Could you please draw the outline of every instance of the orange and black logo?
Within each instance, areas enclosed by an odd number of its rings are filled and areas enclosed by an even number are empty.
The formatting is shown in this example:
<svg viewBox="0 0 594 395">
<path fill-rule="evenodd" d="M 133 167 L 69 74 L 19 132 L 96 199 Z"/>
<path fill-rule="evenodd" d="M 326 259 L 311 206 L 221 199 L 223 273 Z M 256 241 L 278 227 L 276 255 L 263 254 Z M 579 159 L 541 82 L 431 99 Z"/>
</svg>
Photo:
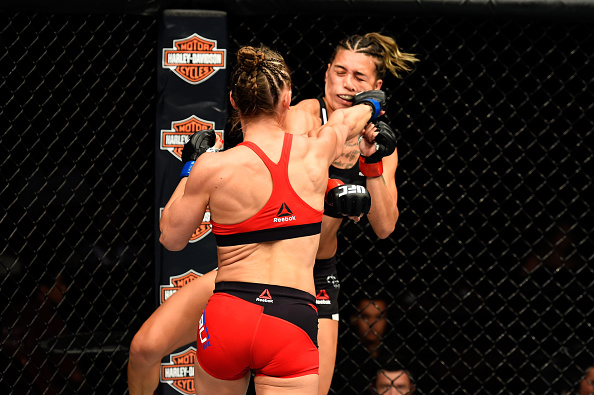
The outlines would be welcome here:
<svg viewBox="0 0 594 395">
<path fill-rule="evenodd" d="M 193 346 L 179 353 L 171 354 L 169 355 L 170 361 L 169 363 L 161 363 L 161 375 L 160 380 L 162 383 L 166 383 L 179 392 L 183 394 L 195 394 L 194 375 L 194 365 L 196 357 L 196 350 Z"/>
<path fill-rule="evenodd" d="M 212 226 L 210 222 L 210 209 L 208 205 L 204 214 L 202 223 L 198 227 L 194 232 L 190 238 L 189 242 L 192 243 L 196 242 L 202 239 L 208 235 L 212 230 Z"/>
<path fill-rule="evenodd" d="M 216 131 L 214 122 L 202 119 L 194 115 L 193 115 L 183 120 L 171 122 L 171 129 L 167 130 L 161 130 L 161 140 L 160 149 L 164 151 L 168 151 L 178 159 L 181 160 L 181 154 L 184 146 L 194 132 L 211 129 L 215 130 L 216 134 L 223 140 L 223 131 Z"/>
<path fill-rule="evenodd" d="M 167 285 L 160 285 L 160 302 L 161 304 L 177 291 L 183 286 L 201 276 L 204 275 L 191 269 L 186 272 L 180 275 L 170 277 L 169 280 L 170 283 Z"/>
<path fill-rule="evenodd" d="M 226 49 L 217 49 L 217 41 L 204 38 L 195 33 L 183 39 L 173 41 L 173 48 L 164 48 L 163 52 L 162 67 L 171 69 L 176 74 L 185 81 L 191 84 L 198 84 L 205 81 L 216 73 L 220 69 L 226 69 Z"/>
</svg>

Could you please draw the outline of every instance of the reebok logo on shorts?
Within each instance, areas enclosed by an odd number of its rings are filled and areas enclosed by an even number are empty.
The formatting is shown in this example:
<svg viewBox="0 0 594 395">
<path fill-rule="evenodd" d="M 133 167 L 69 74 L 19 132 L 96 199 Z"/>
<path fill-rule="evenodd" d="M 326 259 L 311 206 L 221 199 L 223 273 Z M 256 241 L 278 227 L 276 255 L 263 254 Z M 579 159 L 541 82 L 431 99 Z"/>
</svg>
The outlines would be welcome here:
<svg viewBox="0 0 594 395">
<path fill-rule="evenodd" d="M 266 303 L 273 303 L 273 300 L 268 289 L 265 289 L 256 300 L 256 301 Z"/>
<path fill-rule="evenodd" d="M 278 222 L 286 222 L 295 221 L 296 219 L 291 210 L 286 203 L 282 203 L 281 207 L 280 207 L 278 212 L 276 218 L 273 219 L 273 222 L 277 223 Z"/>
<path fill-rule="evenodd" d="M 327 290 L 321 289 L 316 296 L 316 304 L 325 304 L 327 305 L 331 304 L 330 298 L 326 291 Z"/>
</svg>

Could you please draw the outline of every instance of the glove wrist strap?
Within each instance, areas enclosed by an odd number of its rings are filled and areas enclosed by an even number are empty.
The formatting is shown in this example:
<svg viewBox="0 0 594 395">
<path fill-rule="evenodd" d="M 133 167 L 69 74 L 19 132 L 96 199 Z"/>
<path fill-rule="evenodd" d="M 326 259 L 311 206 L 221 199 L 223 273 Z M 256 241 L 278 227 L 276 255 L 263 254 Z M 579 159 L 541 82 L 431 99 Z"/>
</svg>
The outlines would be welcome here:
<svg viewBox="0 0 594 395">
<path fill-rule="evenodd" d="M 180 174 L 180 179 L 186 177 L 188 177 L 192 168 L 195 163 L 195 161 L 187 161 L 183 166 L 182 170 Z"/>
<path fill-rule="evenodd" d="M 325 194 L 327 195 L 329 191 L 336 187 L 343 185 L 345 183 L 338 179 L 334 179 L 330 178 L 328 181 L 327 189 Z"/>
<path fill-rule="evenodd" d="M 379 102 L 377 100 L 369 98 L 364 101 L 363 104 L 365 104 L 371 107 L 372 117 L 371 115 L 370 121 L 372 121 L 378 118 L 380 114 L 381 110 L 381 106 Z"/>
<path fill-rule="evenodd" d="M 383 173 L 383 164 L 381 160 L 376 163 L 365 163 L 365 157 L 360 156 L 359 161 L 359 167 L 362 174 L 366 177 L 372 178 L 381 176 Z"/>
<path fill-rule="evenodd" d="M 329 191 L 336 187 L 343 185 L 345 183 L 338 179 L 335 179 L 329 178 L 327 188 L 325 194 L 325 199 L 327 196 Z"/>
</svg>

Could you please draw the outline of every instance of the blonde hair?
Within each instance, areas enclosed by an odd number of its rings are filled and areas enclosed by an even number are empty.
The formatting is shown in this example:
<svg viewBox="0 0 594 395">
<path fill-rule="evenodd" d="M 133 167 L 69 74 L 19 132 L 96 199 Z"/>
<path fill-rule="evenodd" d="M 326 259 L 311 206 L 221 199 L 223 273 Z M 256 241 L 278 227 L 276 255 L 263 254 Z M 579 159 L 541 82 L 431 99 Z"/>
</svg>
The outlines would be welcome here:
<svg viewBox="0 0 594 395">
<path fill-rule="evenodd" d="M 384 78 L 385 74 L 389 72 L 399 79 L 403 72 L 410 72 L 412 69 L 412 64 L 419 61 L 414 54 L 406 53 L 402 52 L 396 42 L 392 37 L 387 36 L 377 33 L 368 33 L 362 36 L 360 35 L 353 35 L 341 41 L 337 46 L 331 58 L 330 63 L 333 62 L 338 52 L 343 49 L 368 55 L 374 58 L 376 66 L 376 72 L 378 80 Z"/>
</svg>

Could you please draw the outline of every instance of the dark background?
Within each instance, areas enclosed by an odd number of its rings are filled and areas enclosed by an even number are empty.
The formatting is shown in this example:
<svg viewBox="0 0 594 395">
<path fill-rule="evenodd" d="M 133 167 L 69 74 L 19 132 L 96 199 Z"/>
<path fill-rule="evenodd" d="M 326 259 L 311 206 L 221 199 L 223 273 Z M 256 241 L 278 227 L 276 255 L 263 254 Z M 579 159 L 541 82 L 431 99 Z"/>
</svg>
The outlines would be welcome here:
<svg viewBox="0 0 594 395">
<path fill-rule="evenodd" d="M 560 394 L 575 387 L 587 366 L 594 365 L 592 318 L 594 310 L 592 171 L 594 13 L 588 3 L 558 8 L 543 0 L 530 10 L 503 2 L 479 2 L 473 6 L 441 7 L 421 2 L 352 2 L 328 1 L 315 8 L 306 1 L 268 2 L 266 6 L 239 0 L 222 2 L 218 7 L 228 12 L 230 64 L 238 45 L 263 43 L 283 53 L 293 72 L 294 101 L 321 95 L 325 69 L 334 46 L 347 35 L 377 31 L 393 36 L 405 52 L 416 53 L 421 60 L 402 81 L 388 76 L 383 84 L 389 96 L 388 121 L 400 133 L 398 179 L 400 218 L 395 231 L 387 240 L 378 240 L 367 223 L 346 222 L 339 235 L 339 272 L 342 282 L 341 336 L 333 393 L 349 394 L 367 362 L 354 351 L 357 341 L 349 322 L 356 297 L 382 295 L 389 297 L 388 331 L 383 340 L 392 356 L 411 369 L 422 394 Z M 0 315 L 1 319 L 0 392 L 20 394 L 125 393 L 127 348 L 134 333 L 154 309 L 153 207 L 154 201 L 154 146 L 158 17 L 164 6 L 217 8 L 216 2 L 128 2 L 76 5 L 66 2 L 52 7 L 27 1 L 0 6 L 0 118 L 4 127 L 0 147 L 0 222 Z"/>
</svg>

